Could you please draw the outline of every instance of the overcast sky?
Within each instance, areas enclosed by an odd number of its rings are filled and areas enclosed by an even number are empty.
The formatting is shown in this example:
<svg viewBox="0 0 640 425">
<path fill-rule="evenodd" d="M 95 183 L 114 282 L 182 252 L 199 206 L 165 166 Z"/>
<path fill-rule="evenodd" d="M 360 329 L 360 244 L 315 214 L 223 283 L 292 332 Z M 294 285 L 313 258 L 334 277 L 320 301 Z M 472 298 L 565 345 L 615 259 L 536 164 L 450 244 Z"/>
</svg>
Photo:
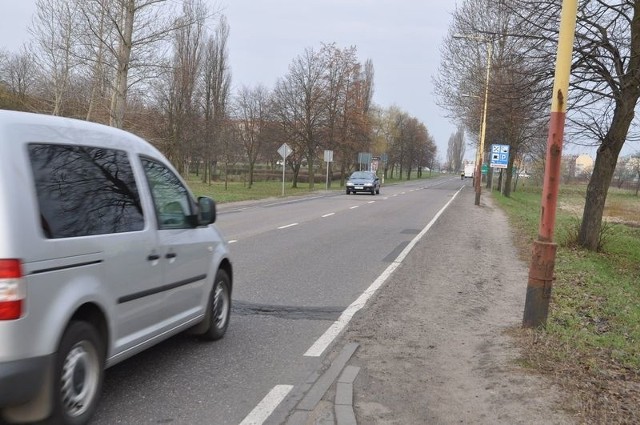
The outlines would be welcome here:
<svg viewBox="0 0 640 425">
<path fill-rule="evenodd" d="M 336 43 L 338 47 L 356 46 L 360 61 L 372 60 L 375 72 L 374 103 L 384 107 L 395 105 L 423 122 L 436 141 L 439 159 L 445 159 L 448 137 L 455 132 L 455 127 L 435 103 L 431 77 L 436 73 L 440 59 L 439 47 L 447 31 L 455 5 L 455 0 L 220 0 L 210 4 L 217 4 L 227 18 L 230 27 L 229 52 L 234 90 L 244 85 L 253 86 L 260 83 L 272 90 L 277 79 L 287 74 L 289 64 L 307 48 L 319 49 L 322 43 Z M 16 52 L 28 38 L 27 27 L 35 10 L 35 0 L 0 0 L 3 4 L 0 19 L 0 48 Z M 468 148 L 467 156 L 472 157 L 474 153 Z"/>
</svg>

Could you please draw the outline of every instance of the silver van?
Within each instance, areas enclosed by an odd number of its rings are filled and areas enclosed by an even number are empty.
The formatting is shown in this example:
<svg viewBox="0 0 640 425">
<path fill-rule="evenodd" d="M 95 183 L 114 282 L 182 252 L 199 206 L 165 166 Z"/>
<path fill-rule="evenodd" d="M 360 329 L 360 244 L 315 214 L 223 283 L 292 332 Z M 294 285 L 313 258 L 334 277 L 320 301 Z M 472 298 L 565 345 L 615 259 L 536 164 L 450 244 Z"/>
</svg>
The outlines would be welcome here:
<svg viewBox="0 0 640 425">
<path fill-rule="evenodd" d="M 206 196 L 195 199 L 182 179 L 166 158 L 149 143 L 125 131 L 85 121 L 11 111 L 0 111 L 0 422 L 27 423 L 49 418 L 52 424 L 87 424 L 98 402 L 105 369 L 183 330 L 213 341 L 223 337 L 228 326 L 231 305 L 232 271 L 227 244 L 215 226 L 216 210 L 214 201 Z"/>
</svg>

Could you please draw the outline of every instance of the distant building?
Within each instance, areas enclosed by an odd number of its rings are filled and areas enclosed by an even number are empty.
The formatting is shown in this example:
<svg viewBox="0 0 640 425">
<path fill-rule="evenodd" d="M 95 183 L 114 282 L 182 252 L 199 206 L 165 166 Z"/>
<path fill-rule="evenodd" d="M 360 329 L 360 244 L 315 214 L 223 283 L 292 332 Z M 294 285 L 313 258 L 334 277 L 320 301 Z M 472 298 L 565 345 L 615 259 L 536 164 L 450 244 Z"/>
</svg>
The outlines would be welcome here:
<svg viewBox="0 0 640 425">
<path fill-rule="evenodd" d="M 581 154 L 576 157 L 575 162 L 575 175 L 578 176 L 585 175 L 589 175 L 592 173 L 594 165 L 594 160 L 590 155 L 586 154 Z"/>
</svg>

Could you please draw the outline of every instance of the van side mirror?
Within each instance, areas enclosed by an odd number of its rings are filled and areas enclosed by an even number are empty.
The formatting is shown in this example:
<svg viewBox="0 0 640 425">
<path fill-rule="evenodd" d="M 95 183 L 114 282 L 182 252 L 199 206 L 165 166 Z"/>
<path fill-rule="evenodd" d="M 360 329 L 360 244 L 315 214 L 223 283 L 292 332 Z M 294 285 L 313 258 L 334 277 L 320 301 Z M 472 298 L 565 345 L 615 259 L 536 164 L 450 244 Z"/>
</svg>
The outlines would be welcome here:
<svg viewBox="0 0 640 425">
<path fill-rule="evenodd" d="M 199 217 L 198 219 L 199 225 L 206 225 L 214 223 L 216 220 L 216 208 L 215 201 L 208 197 L 198 197 Z"/>
</svg>

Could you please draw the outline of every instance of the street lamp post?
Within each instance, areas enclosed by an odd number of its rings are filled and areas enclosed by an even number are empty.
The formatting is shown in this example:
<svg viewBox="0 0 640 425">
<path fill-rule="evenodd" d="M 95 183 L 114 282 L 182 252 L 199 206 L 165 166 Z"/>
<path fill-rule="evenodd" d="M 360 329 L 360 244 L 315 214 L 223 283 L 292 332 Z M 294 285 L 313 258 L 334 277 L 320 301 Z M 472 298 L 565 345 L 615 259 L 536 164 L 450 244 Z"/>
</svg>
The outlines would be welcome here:
<svg viewBox="0 0 640 425">
<path fill-rule="evenodd" d="M 480 140 L 478 140 L 478 143 L 476 147 L 476 151 L 474 164 L 476 165 L 479 163 L 481 155 L 480 154 Z M 465 94 L 467 93 L 460 95 L 463 97 L 472 97 L 477 99 L 481 99 L 483 97 L 476 95 Z M 476 189 L 476 185 L 475 183 L 478 175 L 475 168 L 474 171 L 474 177 L 473 182 L 474 192 Z M 482 124 L 484 116 L 484 108 L 481 112 L 480 120 L 481 126 L 482 128 Z"/>
<path fill-rule="evenodd" d="M 475 189 L 475 205 L 480 205 L 482 172 L 482 166 L 484 155 L 484 149 L 486 133 L 486 127 L 487 115 L 489 86 L 490 72 L 492 56 L 492 44 L 491 40 L 485 38 L 467 35 L 454 35 L 453 38 L 474 40 L 487 43 L 487 54 L 486 75 L 484 101 L 483 111 L 480 134 L 479 152 L 477 155 L 477 161 L 474 181 Z"/>
<path fill-rule="evenodd" d="M 487 41 L 487 61 L 486 72 L 485 91 L 482 122 L 480 140 L 480 152 L 479 159 L 476 169 L 478 177 L 475 182 L 476 186 L 475 197 L 475 205 L 480 206 L 482 171 L 482 166 L 484 155 L 484 149 L 486 133 L 488 100 L 490 72 L 492 53 L 492 43 Z"/>
</svg>

